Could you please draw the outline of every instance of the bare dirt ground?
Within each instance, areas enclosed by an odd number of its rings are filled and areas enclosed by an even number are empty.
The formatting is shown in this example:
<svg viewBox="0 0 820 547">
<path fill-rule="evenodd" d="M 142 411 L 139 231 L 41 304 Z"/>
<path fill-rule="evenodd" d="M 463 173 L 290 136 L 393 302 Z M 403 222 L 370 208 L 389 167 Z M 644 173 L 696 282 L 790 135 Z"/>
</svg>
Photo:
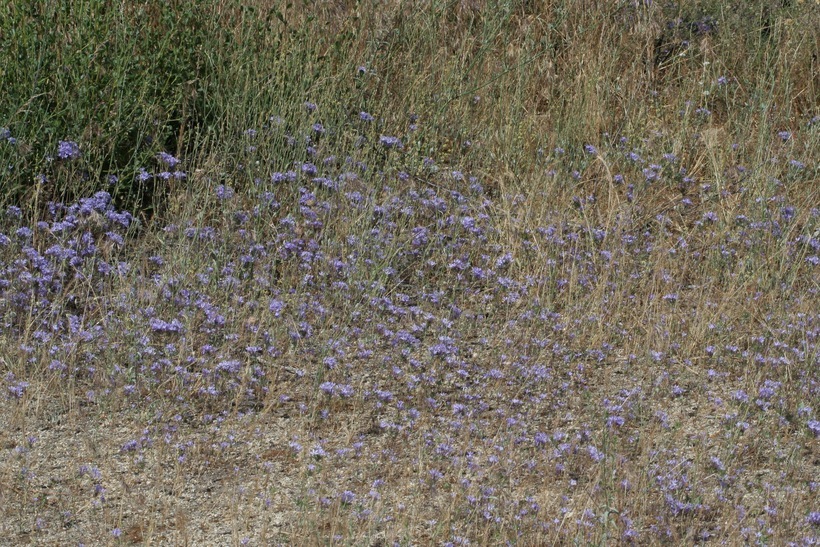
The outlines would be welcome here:
<svg viewBox="0 0 820 547">
<path fill-rule="evenodd" d="M 233 416 L 207 424 L 191 422 L 180 416 L 176 428 L 152 426 L 152 419 L 140 420 L 140 413 L 131 409 L 110 413 L 80 408 L 73 412 L 53 414 L 40 410 L 38 418 L 24 417 L 17 401 L 0 401 L 0 496 L 0 545 L 95 545 L 120 544 L 169 545 L 214 545 L 291 543 L 285 532 L 292 516 L 281 509 L 295 490 L 295 478 L 288 471 L 290 453 L 282 449 L 286 418 L 273 415 Z M 40 507 L 36 513 L 22 508 Z"/>
</svg>

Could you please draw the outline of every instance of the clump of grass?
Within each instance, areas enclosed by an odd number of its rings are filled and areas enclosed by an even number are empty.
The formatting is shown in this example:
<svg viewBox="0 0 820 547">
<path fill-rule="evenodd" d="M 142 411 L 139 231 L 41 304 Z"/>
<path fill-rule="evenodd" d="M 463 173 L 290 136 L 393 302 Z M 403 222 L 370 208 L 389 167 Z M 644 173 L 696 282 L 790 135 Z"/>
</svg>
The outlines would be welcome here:
<svg viewBox="0 0 820 547">
<path fill-rule="evenodd" d="M 244 544 L 565 544 L 816 541 L 817 363 L 817 117 L 811 59 L 813 27 L 794 24 L 817 17 L 804 4 L 776 7 L 764 1 L 730 10 L 712 1 L 677 7 L 652 3 L 530 5 L 478 1 L 425 6 L 331 3 L 319 9 L 214 3 L 153 8 L 137 3 L 11 8 L 2 27 L 25 29 L 7 55 L 26 54 L 8 93 L 1 155 L 11 166 L 0 226 L 0 335 L 2 448 L 0 521 L 8 538 L 50 542 Z"/>
</svg>

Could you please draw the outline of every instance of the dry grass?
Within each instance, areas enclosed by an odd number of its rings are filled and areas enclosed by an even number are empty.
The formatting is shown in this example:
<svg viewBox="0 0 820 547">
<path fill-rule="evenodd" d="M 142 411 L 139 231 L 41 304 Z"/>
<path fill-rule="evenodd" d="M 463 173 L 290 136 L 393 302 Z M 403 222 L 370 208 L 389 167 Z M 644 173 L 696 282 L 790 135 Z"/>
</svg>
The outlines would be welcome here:
<svg viewBox="0 0 820 547">
<path fill-rule="evenodd" d="M 657 2 L 476 2 L 323 2 L 284 8 L 271 2 L 209 3 L 213 19 L 245 56 L 211 74 L 225 118 L 212 127 L 178 124 L 178 167 L 155 159 L 145 175 L 157 189 L 141 224 L 105 195 L 49 212 L 49 185 L 36 186 L 0 220 L 0 384 L 0 544 L 315 545 L 813 544 L 820 540 L 820 398 L 818 394 L 818 127 L 817 18 L 810 2 L 688 3 L 680 8 Z M 80 180 L 86 157 L 56 159 L 48 180 Z M 163 12 L 155 9 L 147 24 L 163 25 Z M 151 7 L 128 2 L 135 14 Z"/>
</svg>

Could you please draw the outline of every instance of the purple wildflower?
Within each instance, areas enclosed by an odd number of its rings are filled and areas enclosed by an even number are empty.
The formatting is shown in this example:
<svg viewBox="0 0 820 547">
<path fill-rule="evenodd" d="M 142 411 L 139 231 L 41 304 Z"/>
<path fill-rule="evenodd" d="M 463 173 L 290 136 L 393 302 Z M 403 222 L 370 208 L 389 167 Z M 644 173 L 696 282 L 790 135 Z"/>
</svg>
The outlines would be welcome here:
<svg viewBox="0 0 820 547">
<path fill-rule="evenodd" d="M 59 141 L 58 150 L 57 154 L 60 159 L 74 159 L 79 157 L 81 153 L 80 152 L 79 146 L 76 142 L 72 141 Z"/>
<path fill-rule="evenodd" d="M 30 384 L 24 381 L 20 381 L 8 387 L 8 390 L 11 395 L 18 399 L 22 398 L 23 395 L 29 386 Z"/>
<path fill-rule="evenodd" d="M 157 155 L 157 159 L 162 163 L 166 165 L 170 168 L 173 168 L 180 163 L 180 160 L 170 154 L 166 152 L 161 152 Z"/>
<path fill-rule="evenodd" d="M 230 187 L 223 185 L 219 185 L 216 189 L 216 195 L 218 199 L 223 200 L 230 199 L 234 194 L 234 190 Z"/>
<path fill-rule="evenodd" d="M 379 140 L 380 144 L 386 148 L 390 148 L 403 149 L 403 144 L 400 138 L 392 136 L 381 135 Z"/>
<path fill-rule="evenodd" d="M 215 370 L 231 374 L 237 374 L 241 369 L 241 362 L 237 360 L 225 360 L 227 361 L 222 361 L 216 365 Z"/>
<path fill-rule="evenodd" d="M 280 317 L 281 313 L 284 308 L 284 303 L 277 299 L 272 299 L 269 304 L 269 309 L 273 314 L 276 318 Z"/>
<path fill-rule="evenodd" d="M 301 171 L 305 174 L 312 177 L 318 175 L 318 168 L 312 163 L 306 162 L 301 165 Z"/>
<path fill-rule="evenodd" d="M 605 458 L 605 454 L 601 453 L 594 445 L 589 445 L 588 449 L 590 456 L 595 462 L 599 462 Z"/>
<path fill-rule="evenodd" d="M 623 426 L 625 422 L 624 418 L 620 416 L 610 416 L 607 420 L 607 425 L 610 429 L 614 429 L 614 428 Z"/>
<path fill-rule="evenodd" d="M 149 325 L 152 331 L 160 333 L 179 333 L 182 329 L 182 325 L 177 319 L 173 319 L 170 323 L 163 320 L 157 318 L 153 318 L 149 321 Z"/>
</svg>

